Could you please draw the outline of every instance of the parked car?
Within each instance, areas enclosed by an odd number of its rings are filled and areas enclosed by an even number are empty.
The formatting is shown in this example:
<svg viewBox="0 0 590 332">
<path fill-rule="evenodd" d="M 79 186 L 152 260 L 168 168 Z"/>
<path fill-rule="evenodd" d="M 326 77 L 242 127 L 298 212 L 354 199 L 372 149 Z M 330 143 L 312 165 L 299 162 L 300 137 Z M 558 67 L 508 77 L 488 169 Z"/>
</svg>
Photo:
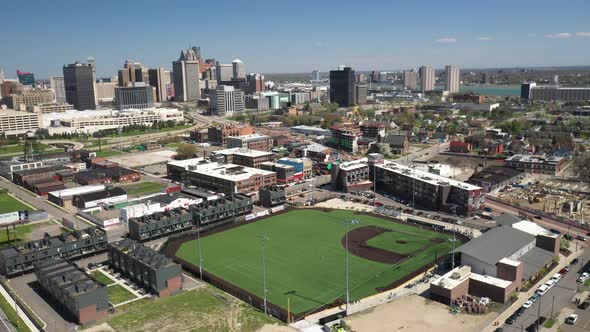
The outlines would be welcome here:
<svg viewBox="0 0 590 332">
<path fill-rule="evenodd" d="M 565 234 L 564 237 L 566 240 L 571 241 L 574 239 L 572 235 L 568 234 Z"/>
<path fill-rule="evenodd" d="M 562 277 L 562 274 L 558 273 L 554 274 L 551 278 L 551 280 L 555 280 L 555 282 L 559 281 Z"/>
<path fill-rule="evenodd" d="M 583 272 L 581 276 L 578 278 L 578 282 L 582 283 L 586 281 L 590 276 L 590 274 L 587 272 Z"/>
<path fill-rule="evenodd" d="M 511 315 L 511 316 L 507 318 L 505 322 L 507 325 L 511 325 L 512 324 L 516 321 L 516 317 L 515 315 Z"/>
<path fill-rule="evenodd" d="M 492 212 L 492 208 L 488 207 L 484 207 L 486 208 L 482 209 L 486 212 Z"/>
<path fill-rule="evenodd" d="M 577 240 L 582 241 L 586 241 L 586 238 L 585 237 L 581 235 L 577 235 L 576 238 Z"/>
<path fill-rule="evenodd" d="M 566 318 L 565 321 L 566 324 L 574 325 L 577 321 L 579 317 L 577 314 L 572 314 Z"/>
<path fill-rule="evenodd" d="M 559 275 L 560 274 L 563 276 L 567 274 L 568 270 L 569 269 L 563 268 L 559 271 Z"/>
<path fill-rule="evenodd" d="M 543 296 L 549 289 L 550 287 L 548 285 L 544 284 L 545 285 L 542 285 L 536 290 L 536 294 L 540 295 L 538 296 Z"/>
<path fill-rule="evenodd" d="M 538 300 L 540 296 L 537 294 L 533 294 L 528 300 L 532 302 L 533 303 L 534 303 Z"/>
<path fill-rule="evenodd" d="M 578 263 L 580 261 L 576 258 L 571 261 L 571 265 L 574 265 Z"/>
<path fill-rule="evenodd" d="M 578 307 L 578 309 L 582 309 L 583 310 L 587 309 L 590 305 L 590 302 L 585 301 L 581 303 Z"/>
<path fill-rule="evenodd" d="M 531 307 L 534 303 L 534 301 L 531 301 L 529 298 L 529 300 L 525 302 L 522 306 L 522 308 L 527 309 Z"/>
<path fill-rule="evenodd" d="M 532 218 L 537 219 L 542 219 L 542 217 L 538 215 L 536 215 Z"/>
<path fill-rule="evenodd" d="M 550 233 L 551 232 L 555 234 L 561 234 L 561 232 L 559 230 L 555 229 L 550 229 Z"/>
<path fill-rule="evenodd" d="M 518 316 L 517 317 L 522 315 L 524 313 L 525 309 L 524 307 L 522 307 L 518 308 L 515 312 L 514 315 Z"/>
</svg>

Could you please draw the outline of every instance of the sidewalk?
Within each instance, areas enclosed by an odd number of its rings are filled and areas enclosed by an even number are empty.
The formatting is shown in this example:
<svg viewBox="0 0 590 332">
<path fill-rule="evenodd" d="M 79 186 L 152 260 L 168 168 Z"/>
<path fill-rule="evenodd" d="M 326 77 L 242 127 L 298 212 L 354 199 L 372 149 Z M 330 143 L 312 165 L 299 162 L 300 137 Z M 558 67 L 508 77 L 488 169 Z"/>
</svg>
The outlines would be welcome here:
<svg viewBox="0 0 590 332">
<path fill-rule="evenodd" d="M 548 281 L 552 276 L 560 270 L 567 265 L 575 258 L 579 257 L 583 252 L 583 250 L 579 250 L 566 257 L 560 255 L 560 262 L 552 271 L 548 272 L 546 276 L 536 283 L 530 290 L 525 293 L 519 292 L 519 296 L 518 300 L 505 310 L 482 330 L 482 332 L 493 332 L 497 328 L 502 326 L 507 318 L 518 308 L 522 306 L 528 299 L 528 298 L 534 294 L 537 288 L 537 285 L 541 285 Z M 493 323 L 497 322 L 499 325 L 494 326 Z"/>
<path fill-rule="evenodd" d="M 23 309 L 18 306 L 17 307 L 15 301 L 9 294 L 1 284 L 0 286 L 0 293 L 6 300 L 11 307 L 14 308 L 16 307 L 18 315 L 23 322 L 27 325 L 28 329 L 32 332 L 39 332 L 39 331 L 35 325 L 29 318 L 25 313 Z"/>
</svg>

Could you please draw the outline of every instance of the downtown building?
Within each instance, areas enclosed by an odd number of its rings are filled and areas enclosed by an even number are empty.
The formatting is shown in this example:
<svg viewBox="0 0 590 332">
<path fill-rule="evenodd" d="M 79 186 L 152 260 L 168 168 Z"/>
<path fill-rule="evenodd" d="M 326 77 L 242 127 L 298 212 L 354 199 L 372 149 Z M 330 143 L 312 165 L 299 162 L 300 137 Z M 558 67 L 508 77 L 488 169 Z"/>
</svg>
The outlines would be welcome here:
<svg viewBox="0 0 590 332">
<path fill-rule="evenodd" d="M 96 103 L 94 73 L 94 67 L 91 63 L 85 64 L 74 62 L 76 63 L 65 65 L 63 67 L 64 81 L 66 97 L 66 102 L 73 105 L 77 110 L 92 110 L 96 109 Z"/>
<path fill-rule="evenodd" d="M 142 82 L 136 83 L 132 86 L 115 87 L 115 99 L 116 109 L 120 110 L 131 109 L 144 109 L 154 107 L 154 100 L 155 88 Z"/>
<path fill-rule="evenodd" d="M 413 70 L 409 70 L 411 71 L 404 71 L 403 74 L 403 80 L 404 88 L 411 90 L 417 90 L 418 84 L 418 74 Z"/>
<path fill-rule="evenodd" d="M 40 122 L 39 121 L 39 114 L 27 112 L 19 112 L 12 110 L 4 109 L 0 109 L 0 134 L 5 137 L 12 137 L 21 136 L 29 132 L 34 133 L 39 129 Z"/>
<path fill-rule="evenodd" d="M 149 85 L 155 88 L 155 95 L 156 97 L 154 101 L 159 102 L 163 102 L 168 100 L 168 90 L 171 84 L 170 79 L 170 72 L 161 67 L 154 69 L 149 69 L 148 72 Z"/>
<path fill-rule="evenodd" d="M 160 297 L 166 297 L 177 293 L 182 288 L 182 273 L 181 266 L 175 263 L 169 258 L 131 239 L 125 239 L 108 244 L 108 253 L 109 265 L 116 271 L 126 276 L 138 286 L 147 290 L 147 291 Z"/>
<path fill-rule="evenodd" d="M 109 302 L 109 298 L 106 285 L 102 284 L 88 275 L 81 269 L 70 262 L 60 259 L 48 259 L 39 261 L 34 264 L 36 278 L 42 292 L 53 301 L 57 305 L 57 309 L 68 319 L 73 321 L 77 324 L 84 325 L 95 322 L 108 316 Z"/>
<path fill-rule="evenodd" d="M 64 77 L 53 76 L 51 77 L 50 78 L 50 87 L 53 92 L 55 97 L 55 101 L 58 103 L 65 103 L 66 101 L 65 86 Z"/>
<path fill-rule="evenodd" d="M 33 270 L 35 262 L 56 258 L 71 260 L 101 253 L 106 250 L 107 242 L 106 232 L 98 227 L 91 227 L 83 230 L 79 230 L 55 236 L 49 236 L 47 233 L 41 240 L 35 240 L 21 244 L 7 247 L 0 250 L 0 273 L 8 277 L 11 277 L 30 272 Z"/>
<path fill-rule="evenodd" d="M 217 150 L 211 152 L 211 159 L 216 161 L 236 164 L 248 167 L 255 168 L 259 168 L 262 163 L 267 162 L 274 162 L 274 153 L 266 151 L 256 150 L 241 148 L 228 148 L 230 149 Z"/>
<path fill-rule="evenodd" d="M 182 50 L 179 59 L 173 62 L 174 91 L 175 95 L 174 100 L 180 102 L 198 101 L 201 97 L 200 79 L 201 75 L 200 67 L 197 55 L 191 48 L 187 50 Z"/>
<path fill-rule="evenodd" d="M 245 111 L 245 103 L 244 92 L 231 86 L 225 85 L 218 85 L 212 92 L 210 97 L 211 101 L 211 113 L 215 115 L 222 116 L 230 116 L 235 114 L 241 112 Z"/>
<path fill-rule="evenodd" d="M 348 67 L 340 68 L 342 69 L 330 71 L 330 84 L 329 91 L 331 103 L 337 103 L 341 107 L 349 107 L 354 106 L 356 102 L 355 92 L 355 81 L 356 83 L 355 71 Z"/>
<path fill-rule="evenodd" d="M 6 105 L 9 108 L 19 111 L 29 111 L 33 109 L 33 107 L 40 104 L 53 103 L 54 99 L 54 94 L 52 90 L 33 89 L 31 90 L 25 90 L 20 93 L 16 94 L 12 94 L 6 97 L 2 98 L 2 103 Z"/>
<path fill-rule="evenodd" d="M 209 141 L 216 145 L 227 146 L 227 138 L 231 136 L 241 136 L 254 134 L 254 127 L 248 124 L 221 124 L 221 125 L 209 127 L 207 135 Z"/>
</svg>

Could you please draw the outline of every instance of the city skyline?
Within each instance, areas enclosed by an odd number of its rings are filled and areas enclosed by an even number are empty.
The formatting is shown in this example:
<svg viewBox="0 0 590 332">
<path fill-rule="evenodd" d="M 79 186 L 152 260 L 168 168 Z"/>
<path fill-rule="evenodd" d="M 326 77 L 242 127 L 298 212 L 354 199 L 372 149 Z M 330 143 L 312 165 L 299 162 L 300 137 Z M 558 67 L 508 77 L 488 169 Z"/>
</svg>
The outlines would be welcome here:
<svg viewBox="0 0 590 332">
<path fill-rule="evenodd" d="M 310 72 L 315 69 L 326 72 L 344 63 L 358 71 L 375 70 L 404 70 L 425 65 L 439 69 L 449 64 L 464 68 L 480 68 L 588 65 L 587 56 L 590 52 L 590 29 L 583 15 L 590 10 L 590 3 L 578 0 L 558 3 L 546 1 L 512 3 L 507 1 L 496 2 L 493 6 L 465 1 L 419 4 L 400 2 L 370 1 L 358 8 L 344 4 L 335 9 L 329 4 L 304 1 L 295 6 L 290 3 L 227 1 L 215 5 L 225 9 L 223 17 L 216 15 L 199 15 L 210 8 L 203 4 L 181 1 L 172 5 L 154 2 L 139 6 L 133 1 L 122 3 L 106 1 L 93 10 L 96 21 L 88 20 L 85 5 L 57 6 L 46 2 L 10 3 L 3 5 L 4 21 L 8 26 L 18 26 L 18 33 L 8 34 L 5 45 L 12 46 L 0 60 L 0 65 L 8 78 L 14 78 L 17 69 L 34 73 L 36 78 L 46 79 L 52 76 L 61 76 L 61 66 L 76 61 L 84 61 L 91 56 L 96 58 L 97 77 L 114 77 L 127 58 L 150 67 L 171 69 L 171 62 L 177 59 L 179 50 L 192 46 L 201 46 L 204 58 L 213 58 L 227 64 L 237 58 L 243 60 L 249 72 L 269 73 Z M 126 17 L 130 12 L 151 24 L 129 24 Z M 21 25 L 22 13 L 26 13 L 31 24 Z M 248 19 L 265 12 L 259 20 Z M 353 40 L 358 40 L 358 47 L 350 47 Z M 141 29 L 141 33 L 133 33 L 133 29 Z M 430 10 L 421 12 L 425 5 Z"/>
</svg>

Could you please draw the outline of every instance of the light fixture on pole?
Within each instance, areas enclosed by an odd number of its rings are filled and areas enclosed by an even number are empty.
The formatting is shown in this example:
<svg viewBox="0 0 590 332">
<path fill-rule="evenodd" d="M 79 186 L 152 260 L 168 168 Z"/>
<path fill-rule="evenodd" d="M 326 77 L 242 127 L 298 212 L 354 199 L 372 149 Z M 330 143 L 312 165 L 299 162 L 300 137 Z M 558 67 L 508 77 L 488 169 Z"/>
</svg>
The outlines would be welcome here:
<svg viewBox="0 0 590 332">
<path fill-rule="evenodd" d="M 269 239 L 267 236 L 263 235 L 259 235 L 260 240 L 261 238 L 262 255 L 263 275 L 263 292 L 264 308 L 264 312 L 266 316 L 267 314 L 267 293 L 266 276 L 266 272 L 265 251 L 265 241 L 268 241 Z"/>
<path fill-rule="evenodd" d="M 345 230 L 345 258 L 346 262 L 345 266 L 346 266 L 345 270 L 346 290 L 346 312 L 348 312 L 349 305 L 350 299 L 349 278 L 349 263 L 348 242 L 348 225 L 351 224 L 358 224 L 361 222 L 357 220 L 346 220 L 345 222 L 344 220 Z"/>
</svg>

